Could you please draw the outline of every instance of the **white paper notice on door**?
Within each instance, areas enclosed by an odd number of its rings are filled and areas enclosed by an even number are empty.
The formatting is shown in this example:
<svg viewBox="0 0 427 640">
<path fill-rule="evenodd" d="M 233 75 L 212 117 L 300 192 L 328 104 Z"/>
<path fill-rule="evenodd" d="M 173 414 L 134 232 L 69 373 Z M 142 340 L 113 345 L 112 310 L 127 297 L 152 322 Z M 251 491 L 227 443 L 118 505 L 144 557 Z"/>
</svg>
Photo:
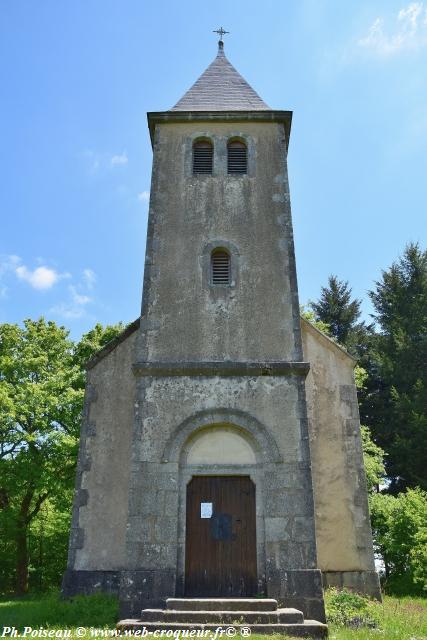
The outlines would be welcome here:
<svg viewBox="0 0 427 640">
<path fill-rule="evenodd" d="M 203 519 L 211 518 L 212 517 L 213 509 L 213 503 L 209 502 L 201 502 L 200 509 L 200 517 Z"/>
</svg>

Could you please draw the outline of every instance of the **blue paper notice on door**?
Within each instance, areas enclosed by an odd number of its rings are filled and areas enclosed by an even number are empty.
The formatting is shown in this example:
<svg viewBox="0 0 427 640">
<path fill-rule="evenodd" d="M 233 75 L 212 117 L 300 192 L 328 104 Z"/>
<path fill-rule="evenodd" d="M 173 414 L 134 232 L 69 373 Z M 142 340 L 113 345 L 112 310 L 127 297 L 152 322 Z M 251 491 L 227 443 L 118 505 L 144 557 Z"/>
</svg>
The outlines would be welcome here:
<svg viewBox="0 0 427 640">
<path fill-rule="evenodd" d="M 213 511 L 213 503 L 209 502 L 201 502 L 200 515 L 201 519 L 208 519 L 212 517 Z"/>
</svg>

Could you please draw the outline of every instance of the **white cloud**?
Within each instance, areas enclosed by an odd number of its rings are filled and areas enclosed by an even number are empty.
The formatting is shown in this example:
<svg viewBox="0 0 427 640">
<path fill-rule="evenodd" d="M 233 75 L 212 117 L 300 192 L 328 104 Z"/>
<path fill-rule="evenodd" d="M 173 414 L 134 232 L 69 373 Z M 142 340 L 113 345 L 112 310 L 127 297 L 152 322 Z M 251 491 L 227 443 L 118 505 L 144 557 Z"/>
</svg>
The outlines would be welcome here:
<svg viewBox="0 0 427 640">
<path fill-rule="evenodd" d="M 57 316 L 67 319 L 79 319 L 85 315 L 85 309 L 77 305 L 77 306 L 70 304 L 65 303 L 61 303 L 52 307 L 49 312 Z"/>
<path fill-rule="evenodd" d="M 32 287 L 37 290 L 47 290 L 53 287 L 60 279 L 69 278 L 71 277 L 69 273 L 60 273 L 53 268 L 43 265 L 36 267 L 33 271 L 22 263 L 22 259 L 18 256 L 13 254 L 0 256 L 0 280 L 4 279 L 7 273 L 13 273 L 17 278 L 26 282 Z M 7 288 L 2 290 L 4 296 Z M 36 262 L 41 262 L 38 258 Z"/>
<path fill-rule="evenodd" d="M 16 267 L 21 263 L 21 259 L 19 256 L 11 254 L 13 255 L 4 255 L 0 256 L 0 279 L 7 271 L 15 271 Z"/>
<path fill-rule="evenodd" d="M 62 279 L 72 279 L 71 273 L 61 273 L 54 269 L 43 264 L 31 270 L 25 265 L 20 257 L 16 255 L 0 255 L 0 298 L 6 298 L 10 289 L 7 277 L 16 277 L 25 282 L 35 289 L 41 291 L 50 289 Z M 53 314 L 68 319 L 77 319 L 87 315 L 86 308 L 94 299 L 87 293 L 94 287 L 97 278 L 95 272 L 89 268 L 85 268 L 82 272 L 82 278 L 74 284 L 69 283 L 66 289 L 66 300 L 55 305 L 48 311 Z M 36 262 L 40 263 L 41 259 L 37 257 Z"/>
<path fill-rule="evenodd" d="M 84 305 L 91 301 L 90 297 L 86 295 L 78 293 L 78 292 L 75 286 L 71 285 L 69 287 L 69 291 L 71 295 L 72 300 L 74 304 L 83 306 Z"/>
<path fill-rule="evenodd" d="M 367 35 L 358 41 L 359 46 L 371 51 L 382 56 L 389 56 L 405 50 L 415 50 L 427 45 L 427 10 L 424 5 L 424 2 L 413 2 L 400 10 L 395 18 L 395 24 L 393 29 L 387 34 L 384 29 L 384 18 L 378 17 L 371 26 Z"/>
<path fill-rule="evenodd" d="M 12 254 L 13 255 L 0 255 L 0 298 L 3 299 L 7 298 L 7 295 L 9 288 L 8 286 L 2 283 L 3 278 L 10 272 L 15 272 L 16 268 L 20 265 L 21 261 L 20 257 Z"/>
<path fill-rule="evenodd" d="M 75 285 L 69 285 L 68 290 L 71 298 L 67 301 L 54 306 L 50 310 L 49 312 L 66 319 L 78 319 L 86 315 L 86 311 L 85 307 L 88 303 L 92 302 L 92 298 L 84 294 L 80 293 Z"/>
<path fill-rule="evenodd" d="M 142 191 L 137 196 L 139 201 L 146 202 L 149 200 L 150 196 L 150 192 L 148 191 Z"/>
<path fill-rule="evenodd" d="M 34 289 L 43 290 L 50 289 L 62 276 L 55 271 L 55 270 L 45 266 L 38 267 L 32 271 L 22 264 L 15 269 L 16 276 L 21 279 L 29 283 Z"/>
<path fill-rule="evenodd" d="M 99 152 L 91 149 L 87 149 L 80 154 L 84 158 L 90 173 L 94 174 L 100 171 L 106 171 L 112 168 L 128 164 L 128 159 L 127 152 L 124 151 L 120 154 L 114 154 L 106 152 Z"/>
<path fill-rule="evenodd" d="M 92 269 L 87 268 L 83 270 L 83 279 L 85 284 L 88 289 L 92 289 L 95 283 L 96 283 L 97 277 L 95 273 Z"/>
<path fill-rule="evenodd" d="M 122 154 L 118 155 L 113 155 L 111 158 L 110 162 L 112 166 L 117 165 L 126 165 L 128 162 L 127 152 L 126 154 L 125 150 Z"/>
</svg>

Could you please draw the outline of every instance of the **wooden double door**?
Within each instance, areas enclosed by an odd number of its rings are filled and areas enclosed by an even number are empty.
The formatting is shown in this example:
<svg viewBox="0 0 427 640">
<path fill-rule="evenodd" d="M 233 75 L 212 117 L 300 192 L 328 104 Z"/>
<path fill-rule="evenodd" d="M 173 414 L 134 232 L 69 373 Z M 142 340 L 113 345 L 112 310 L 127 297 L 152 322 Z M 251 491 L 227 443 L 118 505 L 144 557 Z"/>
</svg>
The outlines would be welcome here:
<svg viewBox="0 0 427 640">
<path fill-rule="evenodd" d="M 256 526 L 255 485 L 248 476 L 197 476 L 192 479 L 187 487 L 186 532 L 186 563 L 185 586 L 186 597 L 248 597 L 257 594 Z"/>
</svg>

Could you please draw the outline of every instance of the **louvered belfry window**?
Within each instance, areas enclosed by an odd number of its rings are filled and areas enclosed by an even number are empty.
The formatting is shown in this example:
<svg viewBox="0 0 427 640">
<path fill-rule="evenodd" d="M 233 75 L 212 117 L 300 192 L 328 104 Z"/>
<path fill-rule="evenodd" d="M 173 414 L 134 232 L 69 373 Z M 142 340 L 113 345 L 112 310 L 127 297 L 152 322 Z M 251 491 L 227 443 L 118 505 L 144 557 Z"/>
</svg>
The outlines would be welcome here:
<svg viewBox="0 0 427 640">
<path fill-rule="evenodd" d="M 246 145 L 242 142 L 238 141 L 233 141 L 228 144 L 227 148 L 228 168 L 228 174 L 247 174 L 247 149 Z"/>
<path fill-rule="evenodd" d="M 229 253 L 223 249 L 217 249 L 211 253 L 211 283 L 214 285 L 231 285 L 231 266 Z"/>
<path fill-rule="evenodd" d="M 207 140 L 205 141 L 198 141 L 194 143 L 193 148 L 193 174 L 212 174 L 213 164 L 213 145 Z"/>
</svg>

